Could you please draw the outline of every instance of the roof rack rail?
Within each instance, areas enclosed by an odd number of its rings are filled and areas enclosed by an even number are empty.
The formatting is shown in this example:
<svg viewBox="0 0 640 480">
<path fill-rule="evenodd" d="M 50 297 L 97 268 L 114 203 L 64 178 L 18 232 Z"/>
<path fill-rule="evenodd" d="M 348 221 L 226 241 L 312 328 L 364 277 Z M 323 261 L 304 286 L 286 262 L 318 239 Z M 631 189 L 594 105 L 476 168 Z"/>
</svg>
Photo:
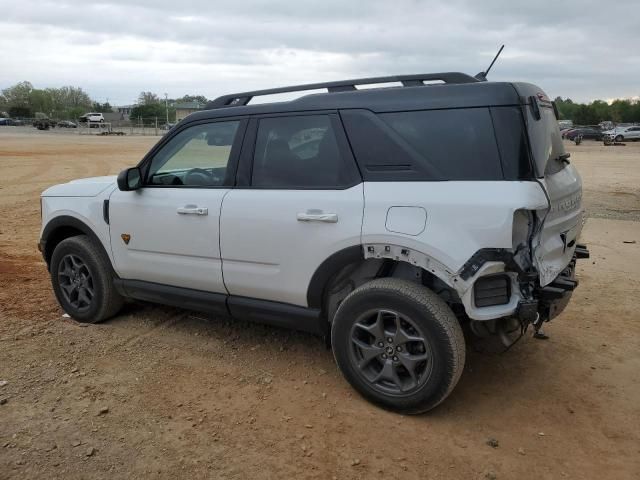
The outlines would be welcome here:
<svg viewBox="0 0 640 480">
<path fill-rule="evenodd" d="M 206 110 L 226 107 L 247 105 L 254 97 L 275 94 L 321 89 L 325 88 L 330 92 L 352 91 L 356 90 L 356 85 L 363 85 L 394 82 L 400 82 L 404 87 L 424 85 L 424 81 L 440 80 L 445 83 L 474 83 L 479 81 L 478 79 L 466 74 L 459 72 L 443 72 L 437 73 L 404 75 L 364 78 L 308 84 L 230 94 L 221 96 L 210 102 L 205 106 Z"/>
</svg>

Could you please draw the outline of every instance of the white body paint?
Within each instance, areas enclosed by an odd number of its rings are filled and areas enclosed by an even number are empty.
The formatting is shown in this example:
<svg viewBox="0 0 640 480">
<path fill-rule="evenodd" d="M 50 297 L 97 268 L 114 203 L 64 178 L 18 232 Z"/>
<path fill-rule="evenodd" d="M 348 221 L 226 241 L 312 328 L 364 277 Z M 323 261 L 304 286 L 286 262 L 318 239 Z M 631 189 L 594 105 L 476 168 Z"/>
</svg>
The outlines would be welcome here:
<svg viewBox="0 0 640 480">
<path fill-rule="evenodd" d="M 513 249 L 514 213 L 518 210 L 532 210 L 545 219 L 544 228 L 534 237 L 534 251 L 542 285 L 549 283 L 570 261 L 582 226 L 581 181 L 575 169 L 570 165 L 544 181 L 430 182 L 366 182 L 345 190 L 290 190 L 143 188 L 132 193 L 117 190 L 113 176 L 86 179 L 52 187 L 43 193 L 43 227 L 56 216 L 69 215 L 85 223 L 102 242 L 118 275 L 123 278 L 307 306 L 307 292 L 313 274 L 323 261 L 336 252 L 351 246 L 364 246 L 364 257 L 388 257 L 403 260 L 428 270 L 457 291 L 470 317 L 481 321 L 515 313 L 520 298 L 514 275 L 511 301 L 505 305 L 477 308 L 472 303 L 472 284 L 480 276 L 505 270 L 503 262 L 488 262 L 471 278 L 464 280 L 459 275 L 460 270 L 475 252 L 484 248 Z M 177 213 L 184 207 L 206 209 L 207 215 Z M 110 199 L 110 226 L 103 219 L 103 202 Z M 128 246 L 120 237 L 124 232 L 132 236 Z M 381 245 L 390 246 L 388 254 L 379 249 Z M 400 253 L 403 247 L 411 252 L 405 257 Z M 367 252 L 367 246 L 374 246 L 373 252 Z M 551 210 L 544 189 L 551 200 Z"/>
</svg>

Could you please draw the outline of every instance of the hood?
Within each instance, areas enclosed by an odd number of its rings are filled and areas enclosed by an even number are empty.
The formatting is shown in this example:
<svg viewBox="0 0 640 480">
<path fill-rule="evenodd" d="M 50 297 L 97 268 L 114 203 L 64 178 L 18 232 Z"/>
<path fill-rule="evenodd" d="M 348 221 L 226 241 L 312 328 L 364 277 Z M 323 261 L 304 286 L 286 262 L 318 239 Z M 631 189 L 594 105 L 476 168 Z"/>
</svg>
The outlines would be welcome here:
<svg viewBox="0 0 640 480">
<path fill-rule="evenodd" d="M 53 186 L 44 191 L 40 196 L 47 197 L 92 197 L 96 196 L 111 186 L 115 185 L 117 176 L 101 176 L 75 180 L 66 183 Z"/>
</svg>

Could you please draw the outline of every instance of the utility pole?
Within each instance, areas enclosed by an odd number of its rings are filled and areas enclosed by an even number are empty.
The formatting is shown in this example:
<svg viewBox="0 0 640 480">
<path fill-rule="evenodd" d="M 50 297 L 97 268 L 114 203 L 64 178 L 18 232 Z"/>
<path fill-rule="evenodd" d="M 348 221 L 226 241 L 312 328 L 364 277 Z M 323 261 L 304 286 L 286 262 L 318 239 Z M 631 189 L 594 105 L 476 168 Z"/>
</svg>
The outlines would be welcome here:
<svg viewBox="0 0 640 480">
<path fill-rule="evenodd" d="M 166 121 L 167 125 L 169 123 L 168 106 L 168 94 L 166 93 L 164 93 L 165 97 L 165 101 L 166 115 Z"/>
</svg>

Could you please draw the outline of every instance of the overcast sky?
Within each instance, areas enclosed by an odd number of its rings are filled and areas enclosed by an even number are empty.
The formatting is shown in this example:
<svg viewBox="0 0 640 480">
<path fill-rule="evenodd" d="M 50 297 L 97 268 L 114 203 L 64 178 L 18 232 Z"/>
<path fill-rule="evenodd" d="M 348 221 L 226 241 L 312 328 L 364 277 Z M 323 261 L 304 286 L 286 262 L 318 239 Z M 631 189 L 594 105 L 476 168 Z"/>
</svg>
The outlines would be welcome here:
<svg viewBox="0 0 640 480">
<path fill-rule="evenodd" d="M 78 0 L 0 0 L 0 89 L 28 79 L 38 88 L 72 85 L 82 87 L 96 100 L 117 105 L 133 103 L 142 89 L 177 97 L 187 94 L 202 94 L 210 98 L 235 91 L 364 76 L 445 71 L 462 71 L 473 75 L 485 68 L 501 43 L 507 46 L 489 76 L 490 80 L 521 80 L 536 83 L 552 97 L 559 95 L 581 101 L 640 96 L 640 5 L 637 0 L 592 1 L 552 0 L 521 1 L 495 0 L 448 0 L 444 1 L 394 0 L 379 1 L 353 0 L 236 0 L 232 2 L 173 0 Z"/>
</svg>

